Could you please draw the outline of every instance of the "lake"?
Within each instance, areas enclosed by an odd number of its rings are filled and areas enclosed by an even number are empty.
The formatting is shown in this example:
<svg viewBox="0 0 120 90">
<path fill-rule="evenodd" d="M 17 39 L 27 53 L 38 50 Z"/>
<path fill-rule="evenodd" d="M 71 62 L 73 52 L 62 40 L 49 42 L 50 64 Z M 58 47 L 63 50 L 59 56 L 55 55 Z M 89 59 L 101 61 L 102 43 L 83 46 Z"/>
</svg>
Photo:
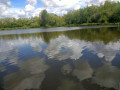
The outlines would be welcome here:
<svg viewBox="0 0 120 90">
<path fill-rule="evenodd" d="M 47 32 L 43 31 L 39 32 L 39 30 L 35 31 L 36 32 L 29 33 L 29 30 L 25 31 L 25 34 L 23 31 L 17 30 L 17 32 L 16 33 L 13 29 L 12 34 L 6 33 L 11 31 L 0 31 L 0 86 L 0 90 L 118 90 L 120 81 L 120 28 L 118 27 L 97 27 L 97 26 L 93 28 L 76 28 L 78 30 L 71 30 L 75 28 L 68 30 L 64 27 L 60 28 L 56 28 L 60 30 L 56 31 L 54 27 L 54 30 L 49 32 L 49 28 Z"/>
</svg>

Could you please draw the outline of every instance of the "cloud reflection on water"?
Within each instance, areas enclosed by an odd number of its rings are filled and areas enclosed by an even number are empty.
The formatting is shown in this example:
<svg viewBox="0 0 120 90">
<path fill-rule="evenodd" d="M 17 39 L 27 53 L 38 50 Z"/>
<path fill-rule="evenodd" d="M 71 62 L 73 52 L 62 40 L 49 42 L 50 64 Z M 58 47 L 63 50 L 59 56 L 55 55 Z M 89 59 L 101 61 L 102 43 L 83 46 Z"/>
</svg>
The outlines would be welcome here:
<svg viewBox="0 0 120 90">
<path fill-rule="evenodd" d="M 117 42 L 112 42 L 112 41 L 106 44 L 103 42 L 98 40 L 93 42 L 77 39 L 71 39 L 66 36 L 68 35 L 59 35 L 58 33 L 57 37 L 51 39 L 46 43 L 43 38 L 39 38 L 31 37 L 24 39 L 23 40 L 20 36 L 17 40 L 0 40 L 0 72 L 4 72 L 7 71 L 3 62 L 7 62 L 8 64 L 6 65 L 14 65 L 20 69 L 16 72 L 10 73 L 4 76 L 4 83 L 8 90 L 21 90 L 35 88 L 39 88 L 42 83 L 46 77 L 45 73 L 48 69 L 49 72 L 49 67 L 52 69 L 52 65 L 50 66 L 50 64 L 56 60 L 60 63 L 61 67 L 59 69 L 63 76 L 66 75 L 71 75 L 78 79 L 79 81 L 79 86 L 74 80 L 68 79 L 70 78 L 61 79 L 61 84 L 58 88 L 58 90 L 68 90 L 71 88 L 76 88 L 73 86 L 75 86 L 84 90 L 80 82 L 83 82 L 84 80 L 91 79 L 92 83 L 94 83 L 103 87 L 112 88 L 117 89 L 118 81 L 120 77 L 120 72 L 119 68 L 115 67 L 112 66 L 112 62 L 115 58 L 117 54 L 120 54 L 120 43 L 119 39 Z M 104 64 L 101 67 L 97 68 L 93 68 L 87 60 L 82 60 L 82 56 L 83 58 L 87 52 L 93 55 L 96 57 L 101 58 L 101 62 Z M 21 47 L 25 46 L 27 45 L 33 49 L 31 50 L 25 49 L 33 53 L 38 54 L 36 58 L 36 56 L 31 59 L 25 60 L 21 60 L 19 53 Z M 27 56 L 23 55 L 23 59 Z M 61 66 L 61 62 L 65 64 Z M 88 61 L 90 59 L 86 57 Z M 48 37 L 46 38 L 49 38 L 49 34 Z M 23 51 L 22 54 L 24 53 Z"/>
<path fill-rule="evenodd" d="M 82 52 L 83 51 L 85 46 L 86 46 L 86 42 L 77 40 L 71 40 L 68 38 L 64 36 L 61 36 L 53 40 L 51 40 L 51 41 L 48 45 L 45 51 L 45 54 L 50 58 L 54 58 L 58 60 L 64 60 L 69 58 L 72 59 L 76 59 L 74 60 L 78 59 L 83 55 Z"/>
<path fill-rule="evenodd" d="M 70 39 L 64 36 L 61 36 L 53 40 L 51 40 L 47 47 L 45 51 L 45 53 L 49 58 L 53 58 L 57 60 L 63 60 L 67 59 L 71 58 L 69 59 L 74 59 L 74 60 L 78 59 L 84 55 L 83 51 L 86 49 L 89 51 L 93 52 L 100 58 L 106 57 L 105 58 L 105 60 L 109 62 L 111 62 L 115 57 L 118 52 L 120 52 L 119 49 L 120 51 L 120 41 L 116 42 L 112 42 L 114 43 L 110 42 L 110 43 L 106 45 L 102 42 L 97 42 L 99 41 L 95 42 L 91 43 L 91 42 L 82 41 L 74 39 L 70 40 Z"/>
<path fill-rule="evenodd" d="M 20 69 L 20 71 L 10 74 L 4 77 L 4 81 L 5 81 L 4 83 L 6 88 L 8 89 L 6 90 L 20 90 L 29 89 L 36 88 L 34 89 L 39 89 L 40 86 L 45 77 L 45 73 L 44 75 L 45 72 L 48 68 L 49 67 L 45 64 L 45 60 L 40 58 L 35 58 L 31 59 L 26 62 L 19 62 L 18 66 Z"/>
<path fill-rule="evenodd" d="M 120 77 L 120 70 L 117 68 L 113 66 L 109 63 L 104 63 L 104 66 L 101 67 L 95 71 L 95 75 L 92 80 L 93 83 L 97 83 L 98 85 L 103 86 L 109 88 L 113 88 L 117 89 L 118 87 L 118 85 Z"/>
</svg>

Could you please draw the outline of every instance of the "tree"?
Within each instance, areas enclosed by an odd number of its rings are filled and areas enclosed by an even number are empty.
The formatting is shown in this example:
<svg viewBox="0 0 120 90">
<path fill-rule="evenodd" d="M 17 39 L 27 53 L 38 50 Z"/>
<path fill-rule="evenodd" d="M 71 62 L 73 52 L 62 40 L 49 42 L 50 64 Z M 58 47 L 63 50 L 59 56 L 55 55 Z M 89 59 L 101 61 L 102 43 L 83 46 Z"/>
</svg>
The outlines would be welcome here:
<svg viewBox="0 0 120 90">
<path fill-rule="evenodd" d="M 119 1 L 116 5 L 116 8 L 115 8 L 113 13 L 111 17 L 109 18 L 109 22 L 114 22 L 115 23 L 120 22 L 120 5 Z"/>
<path fill-rule="evenodd" d="M 41 20 L 40 26 L 46 26 L 48 22 L 48 14 L 46 10 L 43 10 L 39 15 L 39 16 Z"/>
</svg>

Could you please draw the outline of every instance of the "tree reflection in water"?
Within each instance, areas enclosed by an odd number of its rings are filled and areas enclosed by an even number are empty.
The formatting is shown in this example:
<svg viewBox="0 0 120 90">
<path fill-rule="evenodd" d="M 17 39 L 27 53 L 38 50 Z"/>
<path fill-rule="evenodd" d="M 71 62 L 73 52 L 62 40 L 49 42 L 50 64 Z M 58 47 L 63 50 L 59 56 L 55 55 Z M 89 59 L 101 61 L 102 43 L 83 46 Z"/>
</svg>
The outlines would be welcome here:
<svg viewBox="0 0 120 90">
<path fill-rule="evenodd" d="M 49 32 L 29 34 L 13 35 L 0 36 L 0 82 L 3 84 L 0 84 L 0 90 L 13 90 L 114 90 L 118 89 L 118 84 L 120 76 L 120 67 L 119 69 L 120 64 L 116 62 L 120 62 L 119 57 L 120 59 L 120 29 L 113 27 L 115 28 L 106 28 L 88 29 L 68 31 L 54 32 Z"/>
</svg>

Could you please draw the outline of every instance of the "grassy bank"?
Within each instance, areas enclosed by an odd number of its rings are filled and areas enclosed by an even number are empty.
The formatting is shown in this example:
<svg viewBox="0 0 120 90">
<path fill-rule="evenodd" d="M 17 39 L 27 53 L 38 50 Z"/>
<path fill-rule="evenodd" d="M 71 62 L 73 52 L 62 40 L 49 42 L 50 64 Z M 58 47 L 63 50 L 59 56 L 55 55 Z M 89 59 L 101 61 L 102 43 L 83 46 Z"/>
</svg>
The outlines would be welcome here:
<svg viewBox="0 0 120 90">
<path fill-rule="evenodd" d="M 64 25 L 69 27 L 82 26 L 90 26 L 103 25 L 118 25 L 118 23 L 85 23 L 81 24 L 72 24 Z M 119 25 L 120 25 L 120 24 L 119 23 Z"/>
<path fill-rule="evenodd" d="M 39 27 L 26 27 L 28 26 L 24 27 L 20 27 L 8 28 L 0 28 L 0 31 L 5 30 L 12 30 L 23 29 L 36 28 L 46 28 L 59 27 L 75 27 L 86 26 L 90 26 L 103 25 L 120 25 L 120 23 L 105 23 L 107 24 L 103 23 L 84 23 L 82 24 L 70 24 L 62 26 L 53 26 Z"/>
<path fill-rule="evenodd" d="M 10 30 L 21 29 L 27 29 L 32 27 L 15 27 L 13 28 L 0 28 L 0 30 Z"/>
</svg>

